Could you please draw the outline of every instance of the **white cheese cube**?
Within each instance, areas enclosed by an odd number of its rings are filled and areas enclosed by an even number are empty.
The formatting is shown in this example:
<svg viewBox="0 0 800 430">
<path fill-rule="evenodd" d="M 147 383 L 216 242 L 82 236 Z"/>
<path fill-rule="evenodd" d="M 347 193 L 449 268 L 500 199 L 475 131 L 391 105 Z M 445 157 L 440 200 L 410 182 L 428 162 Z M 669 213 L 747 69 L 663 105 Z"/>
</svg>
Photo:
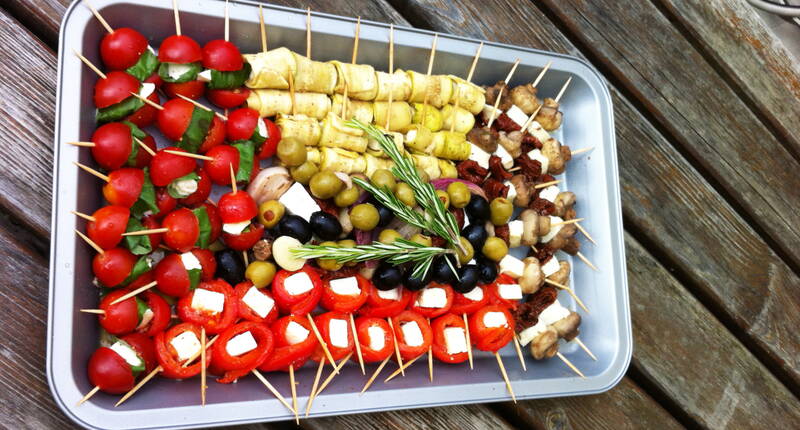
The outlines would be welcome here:
<svg viewBox="0 0 800 430">
<path fill-rule="evenodd" d="M 511 169 L 514 164 L 514 159 L 510 154 L 502 145 L 498 145 L 497 149 L 494 155 L 500 157 L 501 163 L 505 169 Z"/>
<path fill-rule="evenodd" d="M 331 344 L 339 348 L 346 348 L 348 345 L 348 330 L 349 326 L 347 321 L 342 319 L 331 319 L 329 322 L 329 335 Z"/>
<path fill-rule="evenodd" d="M 266 317 L 274 307 L 274 300 L 270 297 L 260 292 L 259 289 L 253 286 L 246 293 L 242 298 L 242 301 L 255 313 L 262 318 Z"/>
<path fill-rule="evenodd" d="M 507 274 L 515 278 L 519 278 L 522 274 L 524 270 L 524 263 L 517 258 L 509 254 L 505 255 L 499 263 L 500 273 L 503 274 Z"/>
<path fill-rule="evenodd" d="M 167 72 L 168 76 L 174 80 L 176 80 L 186 73 L 191 69 L 191 64 L 185 64 L 167 63 Z"/>
<path fill-rule="evenodd" d="M 226 233 L 233 235 L 240 235 L 243 230 L 249 226 L 251 222 L 250 220 L 246 220 L 238 223 L 229 223 L 223 224 L 222 230 Z"/>
<path fill-rule="evenodd" d="M 385 338 L 385 331 L 380 327 L 375 326 L 371 326 L 367 328 L 367 332 L 369 339 L 369 347 L 374 351 L 379 351 L 383 349 L 386 343 Z"/>
<path fill-rule="evenodd" d="M 520 343 L 523 347 L 527 345 L 541 333 L 545 331 L 548 325 L 541 322 L 543 321 L 539 320 L 536 325 L 527 328 L 519 333 L 518 337 Z"/>
<path fill-rule="evenodd" d="M 535 149 L 528 152 L 527 155 L 531 160 L 538 160 L 541 165 L 541 173 L 543 174 L 547 173 L 549 166 L 549 159 L 545 156 L 543 154 L 540 149 Z"/>
<path fill-rule="evenodd" d="M 475 161 L 480 166 L 486 169 L 490 168 L 489 167 L 489 160 L 491 155 L 478 146 L 470 143 L 471 147 L 471 151 L 468 159 Z"/>
<path fill-rule="evenodd" d="M 194 291 L 191 303 L 191 307 L 196 310 L 205 311 L 215 314 L 221 313 L 224 308 L 225 298 L 224 294 L 200 288 L 194 289 Z"/>
<path fill-rule="evenodd" d="M 479 301 L 483 299 L 484 295 L 483 290 L 480 286 L 477 286 L 468 292 L 463 294 L 464 297 L 472 301 Z"/>
<path fill-rule="evenodd" d="M 329 284 L 331 289 L 335 294 L 345 296 L 355 296 L 361 293 L 356 277 L 350 277 L 330 280 Z"/>
<path fill-rule="evenodd" d="M 176 350 L 180 361 L 185 361 L 199 353 L 201 349 L 201 345 L 200 341 L 193 331 L 186 331 L 171 339 L 170 342 L 171 346 Z"/>
<path fill-rule="evenodd" d="M 467 347 L 465 331 L 459 327 L 446 327 L 443 331 L 447 353 L 451 355 L 461 353 L 467 352 Z"/>
<path fill-rule="evenodd" d="M 287 326 L 285 334 L 286 341 L 291 345 L 297 344 L 302 342 L 306 340 L 310 332 L 306 328 L 294 321 L 291 321 Z"/>
<path fill-rule="evenodd" d="M 226 351 L 229 355 L 234 357 L 242 355 L 257 348 L 257 342 L 250 331 L 246 331 L 231 338 L 226 345 Z"/>
<path fill-rule="evenodd" d="M 533 121 L 528 128 L 528 132 L 534 137 L 542 143 L 550 139 L 551 137 L 547 131 L 537 121 Z"/>
<path fill-rule="evenodd" d="M 301 271 L 287 277 L 284 281 L 284 288 L 289 295 L 298 295 L 303 294 L 313 289 L 313 284 L 309 276 L 306 272 Z"/>
<path fill-rule="evenodd" d="M 143 313 L 141 322 L 137 325 L 136 330 L 142 329 L 148 325 L 152 319 L 154 315 L 153 311 L 149 308 L 147 308 L 144 313 Z"/>
<path fill-rule="evenodd" d="M 527 121 L 528 117 L 520 107 L 513 105 L 505 112 L 508 117 L 521 127 L 523 127 Z"/>
<path fill-rule="evenodd" d="M 515 199 L 518 194 L 516 190 L 516 187 L 509 181 L 511 180 L 505 180 L 503 184 L 508 187 L 507 200 L 509 201 L 513 204 Z"/>
<path fill-rule="evenodd" d="M 539 197 L 554 203 L 559 193 L 559 189 L 556 185 L 552 185 L 542 189 L 539 193 Z"/>
<path fill-rule="evenodd" d="M 127 363 L 133 367 L 138 367 L 143 365 L 142 361 L 134 350 L 126 343 L 122 341 L 118 341 L 111 345 L 110 348 L 124 359 Z"/>
<path fill-rule="evenodd" d="M 390 290 L 377 290 L 377 292 L 378 296 L 384 299 L 389 300 L 399 300 L 400 296 L 400 292 L 399 287 L 397 287 Z"/>
<path fill-rule="evenodd" d="M 263 118 L 260 118 L 257 122 L 257 132 L 259 136 L 266 138 L 268 138 L 268 130 Z"/>
<path fill-rule="evenodd" d="M 484 325 L 488 328 L 503 327 L 503 326 L 508 327 L 508 322 L 504 313 L 502 312 L 488 312 L 484 314 L 483 321 Z"/>
<path fill-rule="evenodd" d="M 493 105 L 485 104 L 482 110 L 482 114 L 487 122 L 494 111 L 494 119 L 498 119 L 496 118 L 503 112 L 499 109 L 495 109 Z"/>
<path fill-rule="evenodd" d="M 416 304 L 417 306 L 427 308 L 442 308 L 446 306 L 447 302 L 446 292 L 443 288 L 429 287 L 422 290 L 418 297 Z"/>
<path fill-rule="evenodd" d="M 169 184 L 169 189 L 172 193 L 181 198 L 187 197 L 197 191 L 198 187 L 198 181 L 191 179 L 184 179 L 182 180 L 176 180 Z"/>
<path fill-rule="evenodd" d="M 557 298 L 556 301 L 543 310 L 540 314 L 538 318 L 539 321 L 547 325 L 552 324 L 570 315 L 571 311 L 561 305 Z"/>
<path fill-rule="evenodd" d="M 500 297 L 506 300 L 518 300 L 522 299 L 522 293 L 521 288 L 519 284 L 498 284 L 498 293 Z"/>
<path fill-rule="evenodd" d="M 515 220 L 508 223 L 509 233 L 509 247 L 512 248 L 520 246 L 522 237 L 524 230 L 524 224 L 522 220 Z"/>
<path fill-rule="evenodd" d="M 296 181 L 279 199 L 279 202 L 283 204 L 289 213 L 299 216 L 309 222 L 310 218 L 313 213 L 321 210 L 319 206 L 303 185 Z"/>
<path fill-rule="evenodd" d="M 551 228 L 549 233 L 539 238 L 539 242 L 544 243 L 548 242 L 554 238 L 563 227 L 560 223 L 564 222 L 562 218 L 555 216 L 550 216 L 550 222 L 551 226 L 555 224 L 559 224 Z"/>
<path fill-rule="evenodd" d="M 403 324 L 401 328 L 403 335 L 404 340 L 407 345 L 411 347 L 415 347 L 423 345 L 424 339 L 420 328 L 418 324 L 414 321 L 410 321 L 410 322 Z"/>
<path fill-rule="evenodd" d="M 143 98 L 147 98 L 155 91 L 156 87 L 154 83 L 149 83 L 145 82 L 144 84 L 143 82 L 139 92 L 139 96 Z"/>
<path fill-rule="evenodd" d="M 198 73 L 197 77 L 199 81 L 204 82 L 209 82 L 213 79 L 212 78 L 211 70 L 207 69 L 200 72 Z"/>
<path fill-rule="evenodd" d="M 192 252 L 185 252 L 180 255 L 181 260 L 184 267 L 187 271 L 197 269 L 202 269 L 202 265 L 197 258 Z"/>
<path fill-rule="evenodd" d="M 541 266 L 541 269 L 545 277 L 548 277 L 554 274 L 560 270 L 560 265 L 558 260 L 554 254 L 546 263 Z"/>
</svg>

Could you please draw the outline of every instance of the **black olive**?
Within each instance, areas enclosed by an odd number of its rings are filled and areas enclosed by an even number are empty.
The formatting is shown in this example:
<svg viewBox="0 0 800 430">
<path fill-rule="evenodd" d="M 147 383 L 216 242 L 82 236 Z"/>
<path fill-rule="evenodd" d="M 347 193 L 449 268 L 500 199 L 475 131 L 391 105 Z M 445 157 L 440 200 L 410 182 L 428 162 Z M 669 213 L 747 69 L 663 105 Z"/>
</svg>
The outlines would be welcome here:
<svg viewBox="0 0 800 430">
<path fill-rule="evenodd" d="M 468 216 L 471 223 L 483 223 L 490 218 L 490 209 L 489 204 L 484 198 L 477 195 L 472 195 L 471 199 L 467 205 L 464 208 Z"/>
<path fill-rule="evenodd" d="M 472 264 L 461 266 L 458 271 L 460 280 L 456 282 L 453 286 L 456 291 L 460 293 L 467 293 L 473 289 L 477 284 L 479 277 L 479 270 L 477 266 Z"/>
<path fill-rule="evenodd" d="M 389 209 L 385 206 L 380 203 L 373 197 L 372 197 L 367 201 L 374 206 L 378 212 L 379 216 L 378 227 L 384 227 L 390 223 L 394 217 L 394 213 Z"/>
<path fill-rule="evenodd" d="M 310 218 L 310 226 L 314 234 L 315 234 L 320 238 L 327 241 L 337 240 L 342 232 L 342 227 L 337 217 L 326 212 L 318 211 L 312 214 Z"/>
<path fill-rule="evenodd" d="M 477 223 L 473 223 L 464 228 L 461 235 L 469 241 L 472 246 L 474 250 L 481 250 L 488 236 L 485 228 L 483 224 Z"/>
<path fill-rule="evenodd" d="M 489 284 L 494 282 L 497 277 L 498 273 L 497 266 L 495 262 L 485 257 L 482 257 L 477 260 L 477 266 L 479 270 L 479 282 L 482 284 Z"/>
<path fill-rule="evenodd" d="M 278 225 L 280 235 L 290 236 L 295 238 L 302 243 L 306 243 L 311 240 L 312 234 L 311 227 L 307 221 L 296 215 L 285 215 L 280 221 Z"/>
<path fill-rule="evenodd" d="M 412 275 L 415 267 L 411 266 L 407 270 L 405 275 L 403 284 L 405 288 L 411 291 L 417 291 L 422 289 L 428 285 L 431 280 L 430 269 L 423 279 L 418 278 L 414 278 L 410 275 Z"/>
<path fill-rule="evenodd" d="M 403 272 L 399 267 L 386 263 L 379 266 L 373 273 L 372 281 L 376 288 L 385 291 L 395 288 L 403 281 Z"/>
<path fill-rule="evenodd" d="M 216 253 L 215 256 L 217 264 L 217 268 L 214 277 L 221 278 L 231 285 L 233 286 L 244 281 L 245 273 L 245 267 L 242 258 L 242 252 L 226 249 Z"/>
<path fill-rule="evenodd" d="M 452 284 L 456 281 L 455 275 L 445 259 L 448 258 L 453 268 L 458 269 L 455 260 L 451 257 L 439 257 L 433 261 L 430 271 L 431 269 L 432 278 L 437 282 L 445 284 Z"/>
</svg>

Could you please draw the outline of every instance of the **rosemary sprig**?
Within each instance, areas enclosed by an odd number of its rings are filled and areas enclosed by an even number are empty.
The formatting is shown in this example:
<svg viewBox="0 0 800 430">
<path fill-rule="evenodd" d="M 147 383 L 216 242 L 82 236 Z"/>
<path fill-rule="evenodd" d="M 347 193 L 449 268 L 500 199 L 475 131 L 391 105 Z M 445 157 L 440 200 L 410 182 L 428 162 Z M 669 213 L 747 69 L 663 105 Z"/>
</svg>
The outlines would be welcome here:
<svg viewBox="0 0 800 430">
<path fill-rule="evenodd" d="M 398 199 L 395 194 L 385 187 L 381 188 L 375 186 L 369 182 L 360 178 L 355 177 L 351 179 L 363 189 L 373 195 L 376 199 L 393 212 L 395 216 L 407 223 L 422 229 L 429 229 L 429 223 L 425 218 L 422 213 L 416 211 Z"/>
</svg>

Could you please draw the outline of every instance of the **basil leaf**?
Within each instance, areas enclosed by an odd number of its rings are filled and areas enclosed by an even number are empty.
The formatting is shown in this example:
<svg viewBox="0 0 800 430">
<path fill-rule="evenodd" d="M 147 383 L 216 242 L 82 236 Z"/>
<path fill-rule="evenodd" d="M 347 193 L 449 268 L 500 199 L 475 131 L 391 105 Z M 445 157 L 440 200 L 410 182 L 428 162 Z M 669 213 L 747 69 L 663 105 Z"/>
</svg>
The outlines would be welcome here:
<svg viewBox="0 0 800 430">
<path fill-rule="evenodd" d="M 134 113 L 144 105 L 143 101 L 136 97 L 130 96 L 122 101 L 113 105 L 96 110 L 96 121 L 99 123 L 103 123 L 121 120 L 122 119 Z"/>
<path fill-rule="evenodd" d="M 211 81 L 207 84 L 209 89 L 233 89 L 241 87 L 249 77 L 252 69 L 249 63 L 245 62 L 242 69 L 235 71 L 223 71 L 211 70 Z"/>
<path fill-rule="evenodd" d="M 137 357 L 139 361 L 139 364 L 135 366 L 129 364 L 133 373 L 135 379 L 141 372 L 145 371 L 145 362 L 143 358 L 135 348 L 134 348 L 128 343 L 121 339 L 117 339 L 116 343 L 120 343 L 125 347 L 131 350 Z"/>
<path fill-rule="evenodd" d="M 128 126 L 131 130 L 131 135 L 141 140 L 147 137 L 147 134 L 142 130 L 135 124 L 129 121 L 120 121 L 123 123 Z"/>
<path fill-rule="evenodd" d="M 135 218 L 141 218 L 145 212 L 149 211 L 153 213 L 158 213 L 159 209 L 156 203 L 155 189 L 149 177 L 149 168 L 144 169 L 144 181 L 141 192 L 138 199 L 131 208 L 131 212 Z"/>
<path fill-rule="evenodd" d="M 190 122 L 181 139 L 178 143 L 178 147 L 192 153 L 198 153 L 201 146 L 204 141 L 213 122 L 214 112 L 196 107 L 193 110 Z"/>
<path fill-rule="evenodd" d="M 178 185 L 181 181 L 185 181 L 189 180 L 197 182 L 201 179 L 198 174 L 194 172 L 192 172 L 184 176 L 176 179 L 171 182 L 167 187 L 167 191 L 170 196 L 176 199 L 181 199 L 187 197 L 194 193 L 189 193 L 187 194 L 182 192 L 178 189 Z"/>
<path fill-rule="evenodd" d="M 120 121 L 129 127 L 131 131 L 132 140 L 131 141 L 131 151 L 127 160 L 126 164 L 127 166 L 134 167 L 136 164 L 139 151 L 139 146 L 133 138 L 139 139 L 140 141 L 147 137 L 147 134 L 143 131 L 137 126 L 131 122 L 127 121 Z"/>
<path fill-rule="evenodd" d="M 137 307 L 138 322 L 137 326 L 142 323 L 144 316 L 145 313 L 149 308 L 146 302 L 135 296 L 135 300 Z"/>
<path fill-rule="evenodd" d="M 195 246 L 199 248 L 205 249 L 209 246 L 211 235 L 211 229 L 210 222 L 205 206 L 201 206 L 192 210 L 195 215 L 198 221 L 199 229 L 199 235 Z"/>
<path fill-rule="evenodd" d="M 152 245 L 149 238 L 149 235 L 134 235 L 132 236 L 124 236 L 123 240 L 126 247 L 135 255 L 144 255 L 149 254 L 152 250 Z M 129 217 L 126 232 L 132 232 L 144 230 L 146 229 L 136 217 Z"/>
<path fill-rule="evenodd" d="M 127 69 L 126 70 L 127 73 L 135 77 L 140 81 L 144 81 L 150 77 L 156 70 L 160 64 L 157 57 L 150 49 L 146 49 L 135 64 Z"/>
<path fill-rule="evenodd" d="M 189 277 L 190 283 L 190 290 L 194 290 L 198 285 L 199 284 L 202 273 L 202 269 L 193 269 L 187 271 Z"/>
<path fill-rule="evenodd" d="M 135 280 L 140 276 L 151 269 L 151 266 L 146 255 L 140 257 L 135 264 L 131 272 L 121 285 L 126 286 Z"/>
<path fill-rule="evenodd" d="M 194 63 L 180 64 L 183 65 L 188 66 L 187 70 L 177 78 L 174 78 L 169 75 L 169 69 L 174 65 L 178 65 L 175 63 L 161 63 L 158 69 L 158 73 L 164 82 L 175 83 L 183 83 L 195 80 L 197 79 L 197 75 L 201 70 L 202 68 L 199 62 Z"/>
<path fill-rule="evenodd" d="M 241 140 L 233 143 L 232 146 L 238 150 L 239 154 L 239 167 L 235 177 L 237 182 L 249 182 L 253 166 L 255 146 L 253 142 Z"/>
</svg>

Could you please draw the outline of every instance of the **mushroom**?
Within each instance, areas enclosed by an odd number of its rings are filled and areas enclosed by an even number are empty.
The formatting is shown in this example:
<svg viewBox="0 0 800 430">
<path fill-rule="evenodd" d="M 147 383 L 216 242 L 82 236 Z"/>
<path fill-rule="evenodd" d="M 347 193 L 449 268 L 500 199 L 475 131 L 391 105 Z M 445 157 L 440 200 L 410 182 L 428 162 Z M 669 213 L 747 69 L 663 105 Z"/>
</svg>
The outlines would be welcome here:
<svg viewBox="0 0 800 430">
<path fill-rule="evenodd" d="M 511 100 L 513 104 L 518 106 L 526 115 L 530 115 L 538 109 L 542 102 L 536 97 L 537 89 L 532 84 L 528 83 L 528 84 L 519 85 L 510 91 Z"/>
<path fill-rule="evenodd" d="M 546 216 L 540 216 L 534 209 L 527 209 L 520 213 L 519 219 L 523 220 L 523 234 L 521 240 L 521 244 L 529 246 L 535 245 L 537 242 L 539 237 L 547 234 L 550 230 L 550 217 Z"/>
<path fill-rule="evenodd" d="M 498 133 L 498 143 L 514 158 L 520 157 L 522 153 L 521 146 L 524 135 L 519 131 L 513 131 L 509 133 L 502 131 Z"/>
<path fill-rule="evenodd" d="M 569 191 L 562 191 L 564 192 L 559 192 L 554 201 L 555 209 L 553 215 L 565 218 L 565 214 L 567 210 L 572 208 L 576 201 L 576 196 L 573 192 Z"/>
<path fill-rule="evenodd" d="M 523 272 L 517 281 L 521 288 L 521 291 L 525 294 L 532 294 L 538 291 L 544 283 L 544 277 L 539 260 L 534 257 L 528 257 L 523 260 L 524 266 Z"/>
<path fill-rule="evenodd" d="M 371 267 L 366 265 L 364 267 L 359 270 L 359 274 L 365 278 L 369 280 L 371 280 L 372 277 L 374 273 L 377 268 L 377 264 Z"/>
<path fill-rule="evenodd" d="M 468 132 L 467 139 L 473 144 L 490 154 L 496 152 L 498 144 L 497 141 L 498 137 L 498 133 L 496 130 L 486 127 L 476 127 Z"/>
<path fill-rule="evenodd" d="M 254 244 L 253 249 L 254 256 L 256 260 L 261 261 L 265 261 L 269 259 L 272 255 L 272 239 L 261 239 Z"/>
<path fill-rule="evenodd" d="M 520 174 L 518 175 L 514 175 L 509 181 L 514 187 L 516 195 L 512 203 L 518 207 L 528 207 L 531 200 L 531 192 L 533 185 L 527 179 L 525 175 Z"/>
<path fill-rule="evenodd" d="M 577 230 L 576 226 L 573 224 L 568 224 L 560 227 L 560 229 L 556 235 L 549 241 L 547 243 L 547 247 L 554 250 L 561 249 L 567 244 L 568 239 L 572 238 L 575 234 Z"/>
<path fill-rule="evenodd" d="M 535 119 L 545 130 L 550 131 L 558 129 L 561 125 L 563 117 L 563 113 L 558 110 L 559 104 L 558 102 L 551 98 L 544 98 L 543 105 L 536 116 Z"/>
<path fill-rule="evenodd" d="M 552 281 L 562 285 L 566 285 L 569 281 L 570 270 L 571 270 L 569 262 L 563 260 L 559 262 L 560 269 L 556 272 L 549 276 L 548 279 Z"/>
<path fill-rule="evenodd" d="M 562 248 L 563 251 L 571 255 L 575 255 L 579 252 L 581 244 L 574 236 L 569 238 L 565 242 L 564 246 Z"/>
<path fill-rule="evenodd" d="M 290 176 L 288 170 L 283 167 L 270 167 L 260 171 L 253 181 L 251 181 L 247 189 L 248 194 L 253 198 L 257 205 L 269 200 L 277 200 L 292 186 L 294 182 Z"/>
<path fill-rule="evenodd" d="M 541 152 L 548 160 L 548 173 L 555 175 L 563 173 L 565 169 L 565 163 L 560 144 L 557 140 L 551 137 L 543 142 Z"/>
<path fill-rule="evenodd" d="M 553 357 L 558 351 L 558 332 L 553 327 L 549 326 L 546 330 L 536 336 L 531 343 L 530 348 L 531 353 L 535 359 L 539 360 Z"/>
<path fill-rule="evenodd" d="M 578 328 L 581 322 L 581 316 L 572 310 L 568 316 L 557 321 L 550 326 L 557 331 L 559 337 L 563 338 L 567 341 L 571 341 L 580 334 Z"/>
</svg>

